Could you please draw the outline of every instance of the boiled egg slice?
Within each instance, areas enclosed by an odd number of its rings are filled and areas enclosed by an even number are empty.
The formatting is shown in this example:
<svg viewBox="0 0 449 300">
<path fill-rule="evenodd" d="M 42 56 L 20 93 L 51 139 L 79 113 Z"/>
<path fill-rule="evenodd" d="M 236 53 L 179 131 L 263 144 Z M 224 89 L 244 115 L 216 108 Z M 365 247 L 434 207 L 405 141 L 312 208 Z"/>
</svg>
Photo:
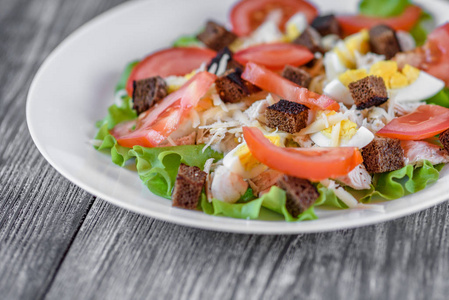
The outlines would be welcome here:
<svg viewBox="0 0 449 300">
<path fill-rule="evenodd" d="M 336 124 L 319 132 L 310 135 L 311 140 L 317 145 L 321 147 L 355 147 L 362 148 L 370 143 L 374 138 L 373 133 L 363 126 L 357 129 L 357 124 L 348 120 L 344 120 Z"/>
<path fill-rule="evenodd" d="M 251 153 L 246 143 L 244 142 L 236 147 L 225 156 L 223 160 L 223 164 L 228 170 L 241 176 L 245 179 L 253 178 L 265 171 L 268 167 L 258 161 Z M 284 146 L 285 138 L 275 134 L 265 135 L 265 137 L 269 139 L 271 143 L 277 146 Z"/>
<path fill-rule="evenodd" d="M 284 37 L 287 42 L 290 42 L 294 40 L 301 35 L 302 32 L 307 28 L 308 24 L 308 22 L 306 17 L 303 13 L 297 12 L 299 13 L 294 14 L 287 22 L 285 26 L 286 30 L 285 35 Z"/>
<path fill-rule="evenodd" d="M 391 89 L 390 94 L 394 97 L 395 101 L 400 102 L 408 102 L 424 100 L 429 98 L 433 96 L 443 89 L 445 85 L 443 81 L 435 77 L 434 77 L 423 71 L 420 71 L 418 78 L 414 82 L 407 86 L 397 89 Z"/>
</svg>

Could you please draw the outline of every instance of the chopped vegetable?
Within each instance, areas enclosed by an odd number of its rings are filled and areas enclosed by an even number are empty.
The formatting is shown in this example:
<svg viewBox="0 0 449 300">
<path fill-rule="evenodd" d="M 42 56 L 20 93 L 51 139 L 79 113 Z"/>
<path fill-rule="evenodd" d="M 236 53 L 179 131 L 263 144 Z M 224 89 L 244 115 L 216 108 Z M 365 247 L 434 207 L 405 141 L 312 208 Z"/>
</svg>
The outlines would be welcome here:
<svg viewBox="0 0 449 300">
<path fill-rule="evenodd" d="M 132 96 L 133 86 L 133 81 L 143 79 L 157 75 L 163 77 L 171 75 L 184 75 L 201 66 L 201 64 L 209 62 L 216 54 L 216 52 L 208 49 L 196 47 L 181 47 L 179 48 L 171 48 L 155 52 L 145 58 L 134 67 L 128 79 L 126 89 L 131 97 Z"/>
<path fill-rule="evenodd" d="M 356 33 L 365 28 L 369 28 L 373 27 L 377 25 L 384 24 L 389 26 L 396 30 L 400 30 L 409 31 L 418 21 L 420 17 L 422 9 L 420 7 L 413 5 L 409 5 L 405 10 L 400 16 L 391 17 L 387 18 L 373 17 L 362 15 L 345 15 L 337 16 L 339 22 L 343 30 L 347 35 Z"/>
<path fill-rule="evenodd" d="M 270 69 L 277 70 L 283 69 L 287 65 L 292 65 L 299 66 L 308 62 L 314 58 L 314 55 L 305 47 L 288 43 L 274 43 L 270 44 L 263 44 L 250 47 L 235 53 L 234 59 L 243 64 L 247 64 L 249 61 L 266 67 Z"/>
<path fill-rule="evenodd" d="M 244 127 L 243 130 L 245 140 L 253 156 L 261 162 L 271 168 L 289 175 L 307 179 L 314 181 L 319 181 L 328 178 L 332 178 L 345 175 L 347 174 L 358 165 L 363 162 L 359 149 L 351 147 L 329 148 L 283 148 L 275 146 L 265 137 L 261 131 L 256 128 Z"/>
<path fill-rule="evenodd" d="M 319 109 L 323 110 L 327 109 L 334 110 L 338 110 L 340 107 L 337 102 L 324 95 L 319 95 L 305 88 L 301 87 L 273 72 L 265 68 L 254 63 L 251 62 L 246 65 L 244 73 L 242 74 L 242 78 L 263 89 L 278 95 L 287 100 L 299 103 L 313 109 Z"/>
<path fill-rule="evenodd" d="M 449 109 L 435 105 L 421 105 L 413 113 L 400 117 L 394 119 L 379 131 L 377 134 L 381 136 L 406 140 L 420 140 L 432 137 L 440 133 L 449 128 Z"/>
</svg>

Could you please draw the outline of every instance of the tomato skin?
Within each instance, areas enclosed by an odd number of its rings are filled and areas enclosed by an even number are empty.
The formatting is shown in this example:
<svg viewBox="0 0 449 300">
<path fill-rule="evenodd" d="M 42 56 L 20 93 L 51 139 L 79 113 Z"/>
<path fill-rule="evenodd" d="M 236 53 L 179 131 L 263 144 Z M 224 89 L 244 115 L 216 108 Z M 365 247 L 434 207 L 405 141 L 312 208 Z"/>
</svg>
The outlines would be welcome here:
<svg viewBox="0 0 449 300">
<path fill-rule="evenodd" d="M 425 68 L 425 71 L 434 76 L 444 81 L 445 81 L 446 87 L 449 87 L 449 23 L 447 23 L 437 28 L 431 33 L 429 34 L 427 42 L 424 48 L 426 52 L 427 56 L 427 63 Z"/>
<path fill-rule="evenodd" d="M 339 110 L 340 108 L 338 103 L 327 96 L 314 93 L 303 87 L 301 87 L 273 72 L 265 68 L 254 63 L 251 62 L 246 65 L 244 72 L 242 74 L 242 78 L 259 87 L 271 93 L 274 93 L 287 100 L 296 102 L 304 105 L 312 109 L 323 110 Z"/>
<path fill-rule="evenodd" d="M 395 17 L 385 18 L 373 17 L 361 15 L 348 15 L 336 16 L 341 26 L 344 33 L 348 35 L 356 33 L 365 28 L 370 28 L 377 25 L 384 24 L 389 26 L 396 30 L 410 31 L 417 22 L 421 14 L 422 9 L 420 7 L 413 5 L 409 5 L 404 11 L 401 15 Z"/>
<path fill-rule="evenodd" d="M 273 169 L 292 176 L 308 179 L 312 181 L 317 181 L 346 175 L 358 165 L 362 163 L 363 161 L 360 151 L 356 148 L 350 147 L 328 148 L 284 148 L 273 145 L 263 134 L 259 129 L 252 127 L 243 127 L 244 138 L 253 156 L 262 163 Z"/>
<path fill-rule="evenodd" d="M 286 65 L 300 66 L 310 61 L 314 58 L 314 54 L 308 49 L 306 47 L 289 43 L 273 43 L 269 44 L 258 45 L 244 49 L 235 53 L 233 58 L 244 65 L 250 61 L 266 67 L 273 70 L 280 70 Z"/>
<path fill-rule="evenodd" d="M 182 47 L 178 48 L 171 48 L 158 51 L 149 55 L 136 65 L 129 76 L 126 87 L 129 95 L 132 96 L 133 88 L 133 81 L 148 78 L 154 76 L 159 76 L 164 77 L 172 75 L 181 76 L 186 74 L 201 66 L 202 63 L 209 62 L 212 58 L 216 56 L 216 52 L 210 49 L 195 47 Z"/>
<path fill-rule="evenodd" d="M 410 114 L 400 117 L 394 119 L 379 131 L 376 133 L 380 136 L 395 138 L 402 140 L 423 140 L 434 136 L 449 128 L 449 109 L 436 105 L 423 105 L 418 107 L 415 111 Z"/>
<path fill-rule="evenodd" d="M 309 23 L 318 15 L 318 11 L 313 5 L 306 1 L 302 0 L 242 0 L 233 7 L 230 14 L 230 18 L 233 30 L 233 32 L 240 36 L 246 36 L 252 33 L 258 26 L 262 24 L 269 12 L 276 9 L 282 9 L 282 18 L 278 28 L 283 32 L 285 24 L 291 16 L 298 12 L 301 12 L 305 14 Z"/>
<path fill-rule="evenodd" d="M 121 123 L 114 127 L 111 133 L 116 138 L 118 143 L 122 146 L 131 148 L 136 145 L 140 145 L 146 147 L 156 147 L 178 128 L 180 123 L 185 119 L 198 102 L 206 93 L 215 81 L 217 77 L 213 74 L 206 72 L 200 72 L 193 77 L 178 90 L 170 94 L 155 106 L 146 112 L 140 115 L 135 125 L 135 130 L 131 131 L 129 122 Z"/>
</svg>

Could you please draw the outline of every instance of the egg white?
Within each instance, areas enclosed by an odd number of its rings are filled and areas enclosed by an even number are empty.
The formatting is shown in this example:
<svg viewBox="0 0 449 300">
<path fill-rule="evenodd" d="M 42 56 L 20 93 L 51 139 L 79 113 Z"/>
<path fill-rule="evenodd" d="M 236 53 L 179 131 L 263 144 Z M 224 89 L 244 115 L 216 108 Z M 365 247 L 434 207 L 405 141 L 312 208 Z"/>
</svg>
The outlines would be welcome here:
<svg viewBox="0 0 449 300">
<path fill-rule="evenodd" d="M 257 165 L 253 168 L 249 170 L 246 170 L 241 163 L 239 158 L 236 154 L 242 147 L 246 146 L 246 143 L 242 143 L 235 148 L 226 155 L 223 160 L 223 164 L 226 168 L 232 172 L 241 176 L 245 179 L 253 178 L 257 176 L 266 170 L 267 166 L 260 164 Z"/>
<path fill-rule="evenodd" d="M 374 138 L 374 134 L 366 128 L 362 126 L 357 131 L 351 139 L 347 140 L 341 137 L 339 145 L 341 147 L 355 147 L 362 148 L 369 144 Z M 311 140 L 317 145 L 321 147 L 332 147 L 332 139 L 327 137 L 322 132 L 318 132 L 310 135 Z"/>
<path fill-rule="evenodd" d="M 427 99 L 433 96 L 443 89 L 445 85 L 443 81 L 430 75 L 424 71 L 420 71 L 418 78 L 414 82 L 409 85 L 402 88 L 394 89 L 389 90 L 390 96 L 394 97 L 394 100 L 398 102 L 408 102 L 419 101 Z"/>
<path fill-rule="evenodd" d="M 354 104 L 354 101 L 348 88 L 342 83 L 341 83 L 339 79 L 334 79 L 328 83 L 323 89 L 323 94 L 339 102 L 341 102 L 346 105 L 350 106 Z"/>
</svg>

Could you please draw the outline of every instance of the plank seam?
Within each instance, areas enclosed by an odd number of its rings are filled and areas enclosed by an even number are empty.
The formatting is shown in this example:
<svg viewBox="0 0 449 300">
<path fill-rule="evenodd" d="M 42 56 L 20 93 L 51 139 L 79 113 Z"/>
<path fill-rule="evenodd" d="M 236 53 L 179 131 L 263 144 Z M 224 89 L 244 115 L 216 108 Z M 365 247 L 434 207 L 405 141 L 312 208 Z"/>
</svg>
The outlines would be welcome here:
<svg viewBox="0 0 449 300">
<path fill-rule="evenodd" d="M 67 255 L 71 248 L 75 240 L 79 233 L 81 228 L 84 223 L 87 216 L 92 208 L 96 200 L 97 202 L 97 197 L 93 196 L 92 200 L 90 202 L 87 207 L 88 207 L 79 224 L 71 239 L 66 248 L 60 260 L 57 265 L 53 274 L 47 286 L 44 290 L 41 300 L 45 299 L 50 290 L 61 267 L 67 256 Z"/>
</svg>

